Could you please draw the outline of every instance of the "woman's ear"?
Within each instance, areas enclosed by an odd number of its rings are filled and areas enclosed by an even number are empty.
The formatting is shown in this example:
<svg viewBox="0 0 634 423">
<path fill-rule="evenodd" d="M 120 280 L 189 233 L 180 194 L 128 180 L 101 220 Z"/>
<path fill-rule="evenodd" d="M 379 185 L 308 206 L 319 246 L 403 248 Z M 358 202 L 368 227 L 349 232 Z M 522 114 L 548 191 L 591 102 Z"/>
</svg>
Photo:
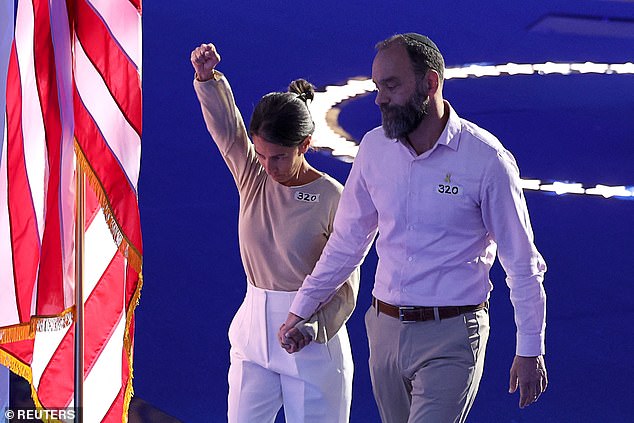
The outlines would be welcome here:
<svg viewBox="0 0 634 423">
<path fill-rule="evenodd" d="M 300 145 L 299 148 L 299 153 L 302 154 L 306 153 L 308 150 L 310 146 L 310 144 L 312 140 L 312 135 L 308 135 Z"/>
</svg>

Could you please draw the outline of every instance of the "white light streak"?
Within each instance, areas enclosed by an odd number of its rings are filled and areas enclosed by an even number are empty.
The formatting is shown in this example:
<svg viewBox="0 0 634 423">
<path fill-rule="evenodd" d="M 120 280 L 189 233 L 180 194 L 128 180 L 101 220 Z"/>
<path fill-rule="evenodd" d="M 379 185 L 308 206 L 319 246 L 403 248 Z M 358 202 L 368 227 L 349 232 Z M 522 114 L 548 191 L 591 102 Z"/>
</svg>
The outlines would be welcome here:
<svg viewBox="0 0 634 423">
<path fill-rule="evenodd" d="M 600 195 L 605 198 L 609 198 L 614 196 L 623 197 L 634 197 L 634 190 L 631 186 L 629 189 L 624 186 L 613 186 L 597 185 L 593 188 L 589 188 L 585 190 L 585 193 L 591 195 Z"/>
<path fill-rule="evenodd" d="M 565 63 L 561 63 L 545 62 L 547 63 L 533 65 L 534 70 L 541 74 L 548 74 L 557 73 L 567 75 L 571 73 L 571 64 Z"/>
<path fill-rule="evenodd" d="M 509 63 L 505 65 L 499 65 L 497 66 L 501 73 L 505 73 L 509 75 L 529 75 L 534 73 L 535 71 L 532 64 L 521 64 Z"/>
<path fill-rule="evenodd" d="M 551 184 L 540 185 L 540 190 L 545 191 L 549 191 L 554 192 L 559 195 L 572 193 L 575 194 L 584 194 L 585 190 L 581 183 L 555 182 Z"/>
<path fill-rule="evenodd" d="M 609 69 L 613 72 L 619 74 L 634 74 L 634 64 L 630 62 L 623 64 L 615 64 L 609 65 Z"/>
<path fill-rule="evenodd" d="M 520 184 L 523 189 L 536 190 L 540 190 L 541 182 L 540 180 L 536 180 L 522 179 L 520 183 Z"/>
<path fill-rule="evenodd" d="M 444 72 L 444 76 L 445 80 L 452 79 L 462 79 L 467 78 L 471 76 L 476 76 L 471 74 L 465 69 L 463 68 L 446 68 Z"/>
<path fill-rule="evenodd" d="M 570 65 L 570 69 L 577 72 L 582 73 L 592 73 L 603 74 L 608 73 L 609 69 L 609 64 L 598 64 L 590 62 L 586 62 L 582 64 L 575 63 Z"/>
<path fill-rule="evenodd" d="M 337 86 L 331 85 L 316 93 L 310 107 L 315 125 L 312 145 L 317 148 L 324 148 L 330 150 L 332 155 L 344 161 L 352 162 L 358 150 L 358 144 L 338 124 L 338 114 L 340 110 L 337 106 L 343 102 L 376 90 L 375 84 L 368 78 L 358 78 L 347 81 L 344 85 Z M 535 64 L 522 64 L 510 63 L 495 65 L 470 64 L 456 67 L 445 68 L 444 79 L 462 79 L 476 77 L 491 77 L 525 75 L 540 75 L 559 74 L 563 75 L 584 74 L 600 74 L 613 75 L 634 74 L 634 64 L 630 62 L 618 64 L 595 63 L 591 62 L 577 63 L 561 63 L 548 62 Z M 542 184 L 540 180 L 527 180 L 521 180 L 522 189 L 544 191 L 559 194 L 585 194 L 605 197 L 630 198 L 634 197 L 634 187 L 598 185 L 585 189 L 581 183 L 557 182 Z"/>
<path fill-rule="evenodd" d="M 472 75 L 476 77 L 491 76 L 499 76 L 501 73 L 497 66 L 485 65 L 470 65 L 462 68 L 460 68 L 470 76 Z"/>
</svg>

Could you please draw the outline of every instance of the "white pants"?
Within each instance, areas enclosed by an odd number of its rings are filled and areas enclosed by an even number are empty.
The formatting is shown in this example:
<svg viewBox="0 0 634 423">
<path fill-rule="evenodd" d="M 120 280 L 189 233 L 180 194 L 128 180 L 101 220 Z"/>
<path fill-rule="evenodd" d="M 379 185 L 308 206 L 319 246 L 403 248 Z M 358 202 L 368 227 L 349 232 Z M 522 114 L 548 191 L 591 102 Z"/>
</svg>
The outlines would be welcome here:
<svg viewBox="0 0 634 423">
<path fill-rule="evenodd" d="M 231 345 L 230 356 L 231 362 L 229 371 L 228 422 L 233 423 L 265 423 L 272 422 L 283 404 L 287 423 L 299 423 L 348 422 L 349 418 L 352 393 L 353 363 L 349 341 L 345 325 L 326 345 L 312 342 L 298 353 L 289 354 L 281 348 L 277 339 L 278 328 L 285 321 L 295 293 L 260 289 L 247 282 L 247 294 L 229 328 L 229 338 Z"/>
</svg>

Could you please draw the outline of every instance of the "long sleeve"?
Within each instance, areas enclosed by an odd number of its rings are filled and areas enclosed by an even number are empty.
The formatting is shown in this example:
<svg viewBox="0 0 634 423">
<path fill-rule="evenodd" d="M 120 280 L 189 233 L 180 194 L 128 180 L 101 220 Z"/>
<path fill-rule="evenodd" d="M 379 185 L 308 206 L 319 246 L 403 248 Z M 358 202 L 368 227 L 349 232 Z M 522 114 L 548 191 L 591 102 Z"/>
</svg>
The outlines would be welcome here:
<svg viewBox="0 0 634 423">
<path fill-rule="evenodd" d="M 307 276 L 290 309 L 291 312 L 301 317 L 311 316 L 323 303 L 327 301 L 361 263 L 367 254 L 377 232 L 378 222 L 378 215 L 365 184 L 362 173 L 363 163 L 363 148 L 361 148 L 356 158 L 345 186 L 342 195 L 334 222 L 334 230 L 323 251 L 311 275 Z"/>
<path fill-rule="evenodd" d="M 330 235 L 341 188 L 333 189 L 332 182 L 322 182 L 329 188 L 321 193 L 322 204 L 332 204 L 329 209 L 323 208 L 323 214 L 313 216 L 305 215 L 307 222 L 297 217 L 302 205 L 293 198 L 293 192 L 301 187 L 285 187 L 273 181 L 269 181 L 255 154 L 255 150 L 249 138 L 241 115 L 235 104 L 233 94 L 226 78 L 218 71 L 219 78 L 202 82 L 195 80 L 194 86 L 207 128 L 233 176 L 241 196 L 239 227 L 241 254 L 248 279 L 256 286 L 277 290 L 296 290 L 304 275 L 313 268 L 318 255 L 311 252 L 315 243 L 320 244 L 321 231 Z M 348 319 L 355 308 L 360 273 L 356 270 L 320 310 L 310 316 L 304 324 L 315 340 L 322 343 L 333 337 Z M 320 234 L 309 242 L 301 235 L 306 231 L 311 234 Z"/>
<path fill-rule="evenodd" d="M 510 289 L 510 297 L 514 308 L 517 331 L 517 342 L 516 353 L 521 356 L 537 356 L 545 353 L 545 323 L 546 295 L 542 284 L 547 266 L 534 244 L 533 235 L 525 200 L 520 183 L 519 171 L 512 155 L 507 150 L 500 150 L 497 156 L 489 164 L 483 186 L 482 201 L 482 213 L 484 223 L 489 233 L 498 245 L 498 256 L 507 276 L 506 282 Z"/>
<path fill-rule="evenodd" d="M 314 312 L 311 317 L 304 321 L 300 326 L 318 343 L 325 343 L 334 336 L 350 317 L 355 308 L 358 295 L 360 279 L 360 270 L 358 266 L 333 295 Z M 340 202 L 340 197 L 339 201 L 331 207 L 328 228 L 330 238 L 334 229 L 334 221 Z"/>
<path fill-rule="evenodd" d="M 212 79 L 202 82 L 194 80 L 194 86 L 202 111 L 207 128 L 229 168 L 240 191 L 242 191 L 251 176 L 255 173 L 263 171 L 257 160 L 253 146 L 248 137 L 242 116 L 236 106 L 231 88 L 226 78 L 221 73 L 218 80 Z"/>
<path fill-rule="evenodd" d="M 336 291 L 335 295 L 306 321 L 302 325 L 317 343 L 325 343 L 334 336 L 350 317 L 355 308 L 359 289 L 360 273 L 359 269 L 356 269 L 340 288 Z"/>
</svg>

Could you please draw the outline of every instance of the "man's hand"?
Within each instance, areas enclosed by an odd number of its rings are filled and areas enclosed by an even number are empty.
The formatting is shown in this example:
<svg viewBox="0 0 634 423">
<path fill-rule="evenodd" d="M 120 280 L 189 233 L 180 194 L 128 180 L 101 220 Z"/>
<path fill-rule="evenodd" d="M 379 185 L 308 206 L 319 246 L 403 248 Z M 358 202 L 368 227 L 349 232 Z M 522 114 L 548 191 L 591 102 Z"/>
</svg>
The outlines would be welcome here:
<svg viewBox="0 0 634 423">
<path fill-rule="evenodd" d="M 278 333 L 278 339 L 281 345 L 289 354 L 298 352 L 312 341 L 312 337 L 307 336 L 295 327 L 302 319 L 298 316 L 289 312 L 286 322 L 282 324 Z"/>
<path fill-rule="evenodd" d="M 510 372 L 510 376 L 509 393 L 514 393 L 519 385 L 520 391 L 519 407 L 523 408 L 537 401 L 539 397 L 546 389 L 548 382 L 544 359 L 542 355 L 535 357 L 529 357 L 515 356 Z"/>
<path fill-rule="evenodd" d="M 210 43 L 208 44 L 203 44 L 192 51 L 190 59 L 196 73 L 199 81 L 205 81 L 210 79 L 213 75 L 213 71 L 218 63 L 220 62 L 220 56 L 216 50 L 215 46 Z"/>
</svg>

